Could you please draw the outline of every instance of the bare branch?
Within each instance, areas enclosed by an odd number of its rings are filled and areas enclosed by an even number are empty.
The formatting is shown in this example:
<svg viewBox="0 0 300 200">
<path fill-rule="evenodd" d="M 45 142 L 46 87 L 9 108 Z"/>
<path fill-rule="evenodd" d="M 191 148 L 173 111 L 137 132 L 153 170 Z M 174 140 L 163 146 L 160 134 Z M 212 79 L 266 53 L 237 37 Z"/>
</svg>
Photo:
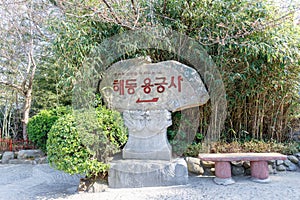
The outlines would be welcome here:
<svg viewBox="0 0 300 200">
<path fill-rule="evenodd" d="M 138 13 L 134 0 L 131 0 L 131 2 L 134 12 L 135 16 L 139 15 L 138 14 Z"/>
<path fill-rule="evenodd" d="M 19 92 L 23 94 L 24 94 L 23 89 L 23 88 L 16 84 L 6 81 L 1 81 L 0 79 L 0 85 L 4 85 L 18 91 Z"/>
<path fill-rule="evenodd" d="M 102 0 L 109 10 L 111 14 L 115 19 L 118 24 L 122 24 L 122 23 L 118 17 L 115 13 L 114 10 L 109 4 L 106 0 Z"/>
</svg>

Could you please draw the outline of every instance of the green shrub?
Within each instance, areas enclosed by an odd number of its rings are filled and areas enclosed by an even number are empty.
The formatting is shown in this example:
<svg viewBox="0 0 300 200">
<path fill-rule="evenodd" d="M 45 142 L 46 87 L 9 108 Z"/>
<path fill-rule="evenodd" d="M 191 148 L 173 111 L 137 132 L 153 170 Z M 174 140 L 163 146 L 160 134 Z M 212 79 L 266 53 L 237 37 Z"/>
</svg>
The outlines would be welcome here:
<svg viewBox="0 0 300 200">
<path fill-rule="evenodd" d="M 85 174 L 88 176 L 94 175 L 98 175 L 100 172 L 104 172 L 108 169 L 108 165 L 97 161 L 97 160 L 87 149 L 82 143 L 81 138 L 76 128 L 75 119 L 71 114 L 68 114 L 63 117 L 57 120 L 51 129 L 48 135 L 47 145 L 48 159 L 50 165 L 58 169 L 58 170 L 62 170 L 70 174 Z"/>
<path fill-rule="evenodd" d="M 48 110 L 41 110 L 38 114 L 31 118 L 29 120 L 27 128 L 28 136 L 29 140 L 33 142 L 36 146 L 46 153 L 46 142 L 48 137 L 47 135 L 53 125 L 59 117 L 67 113 L 70 113 L 71 110 L 67 107 L 59 107 L 54 109 Z"/>
<path fill-rule="evenodd" d="M 121 117 L 119 113 L 110 110 L 102 106 L 101 106 L 96 109 L 97 118 L 95 122 L 90 113 L 86 112 L 77 112 L 76 117 L 69 114 L 59 119 L 52 127 L 48 135 L 47 145 L 48 159 L 50 164 L 59 170 L 62 170 L 70 174 L 84 174 L 89 177 L 105 176 L 109 166 L 107 163 L 109 156 L 119 151 L 121 146 L 124 145 L 127 139 L 127 133 Z"/>
<path fill-rule="evenodd" d="M 123 120 L 119 112 L 114 111 L 109 109 L 104 106 L 98 106 L 96 110 L 98 121 L 100 126 L 102 130 L 109 139 L 115 146 L 119 148 L 123 147 L 127 140 L 127 130 L 124 125 Z"/>
</svg>

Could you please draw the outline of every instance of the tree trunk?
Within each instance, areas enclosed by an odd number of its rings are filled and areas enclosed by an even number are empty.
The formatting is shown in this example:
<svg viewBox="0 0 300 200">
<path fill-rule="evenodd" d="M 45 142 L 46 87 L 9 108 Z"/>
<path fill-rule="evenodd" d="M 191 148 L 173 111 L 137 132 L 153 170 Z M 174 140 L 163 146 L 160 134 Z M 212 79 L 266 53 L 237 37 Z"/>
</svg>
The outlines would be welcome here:
<svg viewBox="0 0 300 200">
<path fill-rule="evenodd" d="M 25 96 L 25 99 L 23 111 L 23 117 L 22 121 L 23 129 L 23 139 L 26 140 L 28 139 L 27 129 L 27 125 L 29 120 L 29 114 L 31 105 L 32 97 L 32 90 L 33 89 L 29 88 Z"/>
</svg>

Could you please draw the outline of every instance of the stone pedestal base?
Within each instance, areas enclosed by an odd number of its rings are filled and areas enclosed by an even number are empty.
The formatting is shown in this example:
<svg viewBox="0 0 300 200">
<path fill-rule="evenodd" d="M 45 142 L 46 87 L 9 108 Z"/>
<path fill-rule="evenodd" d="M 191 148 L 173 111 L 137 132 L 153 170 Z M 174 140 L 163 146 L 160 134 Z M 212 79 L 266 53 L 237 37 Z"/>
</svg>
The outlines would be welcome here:
<svg viewBox="0 0 300 200">
<path fill-rule="evenodd" d="M 111 167 L 108 173 L 108 181 L 109 187 L 114 188 L 131 188 L 146 187 L 165 186 L 180 185 L 184 185 L 188 183 L 188 174 L 187 165 L 184 159 L 176 159 L 171 161 L 153 160 L 117 160 L 110 163 Z"/>
<path fill-rule="evenodd" d="M 172 149 L 167 139 L 166 134 L 159 134 L 146 138 L 142 138 L 136 137 L 133 135 L 129 135 L 129 138 L 123 150 L 122 151 L 123 155 L 123 159 L 141 159 L 146 160 L 144 159 L 151 160 L 166 160 L 170 161 L 171 159 Z"/>
</svg>

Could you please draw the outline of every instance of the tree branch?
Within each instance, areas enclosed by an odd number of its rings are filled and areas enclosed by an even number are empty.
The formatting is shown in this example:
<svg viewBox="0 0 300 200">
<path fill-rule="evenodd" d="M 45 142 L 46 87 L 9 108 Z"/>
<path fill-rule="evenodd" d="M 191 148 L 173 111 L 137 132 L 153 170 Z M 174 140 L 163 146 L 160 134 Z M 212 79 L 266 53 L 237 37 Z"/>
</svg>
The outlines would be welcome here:
<svg viewBox="0 0 300 200">
<path fill-rule="evenodd" d="M 102 0 L 109 10 L 111 14 L 115 19 L 118 24 L 122 24 L 120 20 L 116 14 L 115 14 L 114 10 L 109 4 L 106 0 Z"/>
<path fill-rule="evenodd" d="M 6 81 L 1 81 L 0 79 L 0 85 L 4 85 L 13 89 L 14 89 L 23 94 L 25 94 L 23 88 L 20 86 L 16 84 Z"/>
</svg>

